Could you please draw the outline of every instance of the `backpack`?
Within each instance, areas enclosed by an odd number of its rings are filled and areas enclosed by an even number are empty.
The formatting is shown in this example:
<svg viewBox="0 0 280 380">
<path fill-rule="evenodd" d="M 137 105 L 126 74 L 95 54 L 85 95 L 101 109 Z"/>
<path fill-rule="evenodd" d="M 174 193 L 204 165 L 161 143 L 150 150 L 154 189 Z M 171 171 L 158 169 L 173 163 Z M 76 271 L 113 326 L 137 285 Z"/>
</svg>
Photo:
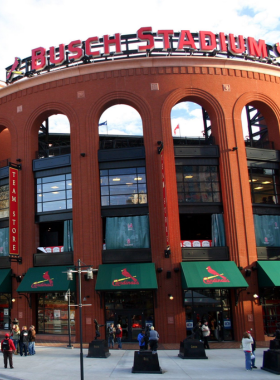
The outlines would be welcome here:
<svg viewBox="0 0 280 380">
<path fill-rule="evenodd" d="M 2 343 L 2 350 L 7 351 L 10 349 L 9 342 L 8 338 L 7 340 L 6 338 Z"/>
</svg>

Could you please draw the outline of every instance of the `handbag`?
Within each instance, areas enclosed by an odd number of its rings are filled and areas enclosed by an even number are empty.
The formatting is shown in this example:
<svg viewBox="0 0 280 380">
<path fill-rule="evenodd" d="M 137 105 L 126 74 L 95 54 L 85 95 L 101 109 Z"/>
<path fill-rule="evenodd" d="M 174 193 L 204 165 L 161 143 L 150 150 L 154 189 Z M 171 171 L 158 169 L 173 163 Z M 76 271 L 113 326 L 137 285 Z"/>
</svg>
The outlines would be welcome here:
<svg viewBox="0 0 280 380">
<path fill-rule="evenodd" d="M 255 355 L 253 354 L 251 354 L 251 359 L 255 359 Z"/>
</svg>

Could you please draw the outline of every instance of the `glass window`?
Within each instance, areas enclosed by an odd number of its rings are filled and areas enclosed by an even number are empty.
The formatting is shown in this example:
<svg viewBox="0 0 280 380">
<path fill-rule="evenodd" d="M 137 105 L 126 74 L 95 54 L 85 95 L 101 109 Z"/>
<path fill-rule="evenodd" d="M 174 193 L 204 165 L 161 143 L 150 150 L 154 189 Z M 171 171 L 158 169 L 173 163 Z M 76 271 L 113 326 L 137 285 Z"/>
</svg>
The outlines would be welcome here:
<svg viewBox="0 0 280 380">
<path fill-rule="evenodd" d="M 44 293 L 39 295 L 38 296 L 38 307 L 37 311 L 38 319 L 38 333 L 49 334 L 68 334 L 68 302 L 64 298 L 64 293 Z M 70 310 L 70 316 L 71 334 L 75 335 L 75 307 L 73 306 L 74 302 L 74 294 L 71 294 L 70 303 L 71 303 Z"/>
<path fill-rule="evenodd" d="M 221 202 L 220 188 L 219 184 L 218 167 L 216 166 L 193 166 L 187 165 L 185 166 L 176 166 L 177 186 L 178 195 L 178 199 L 179 203 L 194 202 L 192 203 L 201 202 Z"/>
<path fill-rule="evenodd" d="M 9 216 L 9 185 L 2 185 L 4 186 L 0 186 L 0 218 L 8 218 Z"/>
<path fill-rule="evenodd" d="M 39 178 L 37 180 L 37 212 L 45 212 L 63 210 L 68 209 L 72 209 L 72 183 L 71 174 L 62 175 Z"/>
<path fill-rule="evenodd" d="M 273 169 L 269 169 L 257 168 L 252 167 L 248 169 L 249 173 L 249 181 L 251 189 L 252 203 L 263 204 L 279 204 L 279 178 L 278 171 Z"/>
<path fill-rule="evenodd" d="M 138 167 L 136 168 L 125 168 L 105 170 L 100 170 L 101 205 L 103 206 L 133 204 L 147 204 L 147 195 L 146 180 L 145 167 Z"/>
<path fill-rule="evenodd" d="M 9 254 L 9 228 L 1 228 L 0 231 L 0 256 L 8 256 Z"/>
</svg>

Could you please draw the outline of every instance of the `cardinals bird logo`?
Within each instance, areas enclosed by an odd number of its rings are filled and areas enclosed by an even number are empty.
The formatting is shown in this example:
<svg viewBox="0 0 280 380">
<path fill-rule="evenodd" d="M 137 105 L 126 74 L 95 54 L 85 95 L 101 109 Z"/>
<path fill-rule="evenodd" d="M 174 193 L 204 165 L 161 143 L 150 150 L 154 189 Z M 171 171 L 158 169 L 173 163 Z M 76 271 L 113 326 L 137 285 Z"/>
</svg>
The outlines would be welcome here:
<svg viewBox="0 0 280 380">
<path fill-rule="evenodd" d="M 205 268 L 207 269 L 207 270 L 211 275 L 212 273 L 212 276 L 206 277 L 203 278 L 203 282 L 206 284 L 210 284 L 220 282 L 231 282 L 222 274 L 224 273 L 220 274 L 213 269 L 209 266 Z"/>
<path fill-rule="evenodd" d="M 7 71 L 7 76 L 6 78 L 7 82 L 11 81 L 14 74 L 24 75 L 23 74 L 23 72 L 18 70 L 20 68 L 22 60 L 18 57 L 15 57 L 15 60 L 10 70 Z"/>
<path fill-rule="evenodd" d="M 126 268 L 122 269 L 124 270 L 121 270 L 122 275 L 126 277 L 123 278 L 114 280 L 112 283 L 113 286 L 132 285 L 139 285 L 139 283 L 135 276 L 133 276 L 128 272 Z M 129 279 L 132 281 L 127 281 Z"/>
<path fill-rule="evenodd" d="M 34 282 L 31 286 L 32 288 L 43 287 L 52 287 L 53 285 L 53 278 L 50 278 L 49 273 L 47 270 L 43 275 L 44 280 L 36 282 Z"/>
</svg>

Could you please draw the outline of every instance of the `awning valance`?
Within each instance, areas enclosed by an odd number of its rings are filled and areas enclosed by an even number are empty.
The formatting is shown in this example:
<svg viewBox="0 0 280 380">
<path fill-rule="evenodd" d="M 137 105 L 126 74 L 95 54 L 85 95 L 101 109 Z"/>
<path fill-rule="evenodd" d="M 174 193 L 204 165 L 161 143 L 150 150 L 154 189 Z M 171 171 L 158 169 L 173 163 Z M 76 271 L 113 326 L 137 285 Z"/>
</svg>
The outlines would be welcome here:
<svg viewBox="0 0 280 380">
<path fill-rule="evenodd" d="M 124 264 L 104 264 L 99 266 L 98 274 L 97 279 L 95 290 L 100 291 L 109 291 L 116 290 L 114 291 L 131 290 L 156 289 L 158 288 L 155 269 L 155 264 L 151 263 L 137 263 L 137 264 L 126 263 Z"/>
<path fill-rule="evenodd" d="M 11 276 L 11 269 L 1 269 L 0 272 L 0 293 L 11 293 L 12 289 Z"/>
<path fill-rule="evenodd" d="M 67 275 L 65 272 L 70 268 L 65 266 L 53 266 L 49 267 L 42 267 L 30 268 L 27 272 L 22 281 L 16 291 L 22 293 L 53 292 L 66 292 L 69 288 L 72 292 L 76 290 L 76 283 L 74 275 L 72 281 L 67 280 Z"/>
<path fill-rule="evenodd" d="M 181 263 L 182 269 L 182 283 L 183 289 L 190 289 L 213 288 L 247 288 L 248 285 L 243 276 L 240 272 L 236 265 L 234 261 L 205 261 L 201 262 L 185 262 Z"/>
<path fill-rule="evenodd" d="M 280 261 L 259 261 L 257 262 L 258 272 L 258 283 L 260 288 L 269 287 L 275 287 L 280 286 Z"/>
</svg>

